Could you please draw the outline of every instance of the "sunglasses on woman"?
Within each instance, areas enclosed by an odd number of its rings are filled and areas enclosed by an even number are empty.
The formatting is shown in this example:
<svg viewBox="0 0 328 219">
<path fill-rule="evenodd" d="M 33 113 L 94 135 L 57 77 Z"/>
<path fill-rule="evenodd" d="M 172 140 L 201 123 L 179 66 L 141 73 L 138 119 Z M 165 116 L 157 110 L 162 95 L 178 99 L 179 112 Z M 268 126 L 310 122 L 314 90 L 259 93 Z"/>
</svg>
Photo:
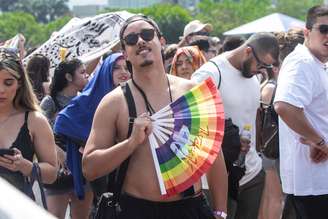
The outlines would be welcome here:
<svg viewBox="0 0 328 219">
<path fill-rule="evenodd" d="M 313 28 L 320 30 L 319 31 L 320 33 L 324 35 L 328 34 L 328 25 L 326 24 L 322 24 L 316 27 Z"/>
<path fill-rule="evenodd" d="M 131 33 L 127 35 L 126 36 L 124 39 L 125 43 L 130 46 L 133 46 L 137 44 L 139 37 L 140 37 L 145 41 L 149 42 L 149 41 L 153 40 L 155 34 L 155 30 L 153 29 L 142 29 L 140 33 Z"/>
</svg>

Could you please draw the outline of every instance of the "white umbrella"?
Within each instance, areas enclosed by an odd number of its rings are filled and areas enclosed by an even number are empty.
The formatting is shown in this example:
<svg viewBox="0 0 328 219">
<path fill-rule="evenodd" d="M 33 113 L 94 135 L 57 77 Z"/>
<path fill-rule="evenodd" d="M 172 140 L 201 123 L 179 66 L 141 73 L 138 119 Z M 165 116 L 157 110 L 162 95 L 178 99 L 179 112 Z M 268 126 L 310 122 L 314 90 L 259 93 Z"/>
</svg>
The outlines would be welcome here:
<svg viewBox="0 0 328 219">
<path fill-rule="evenodd" d="M 273 14 L 260 18 L 251 22 L 238 27 L 223 33 L 223 35 L 239 35 L 250 34 L 260 32 L 281 32 L 281 31 L 285 32 L 294 27 L 303 28 L 305 27 L 305 22 L 302 21 L 292 17 L 279 13 L 273 13 Z"/>
</svg>

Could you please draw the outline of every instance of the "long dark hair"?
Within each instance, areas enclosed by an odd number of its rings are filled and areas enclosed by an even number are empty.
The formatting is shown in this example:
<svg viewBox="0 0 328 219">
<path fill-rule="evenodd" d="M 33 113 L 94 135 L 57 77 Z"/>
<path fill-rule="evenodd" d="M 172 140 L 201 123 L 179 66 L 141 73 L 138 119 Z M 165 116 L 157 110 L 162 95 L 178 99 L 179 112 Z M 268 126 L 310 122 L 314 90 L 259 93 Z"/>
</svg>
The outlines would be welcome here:
<svg viewBox="0 0 328 219">
<path fill-rule="evenodd" d="M 45 91 L 43 87 L 43 82 L 44 82 L 48 81 L 49 73 L 50 62 L 49 60 L 46 56 L 39 54 L 35 54 L 29 61 L 27 65 L 26 70 L 29 76 L 35 93 L 38 99 L 41 100 L 45 95 Z"/>
<path fill-rule="evenodd" d="M 58 93 L 62 91 L 64 88 L 68 86 L 69 81 L 67 79 L 65 75 L 70 74 L 74 79 L 74 75 L 76 71 L 79 67 L 83 65 L 83 63 L 78 59 L 73 59 L 69 61 L 64 61 L 59 64 L 55 69 L 54 73 L 50 87 L 50 95 L 55 103 L 56 107 L 60 107 L 56 97 Z"/>
</svg>

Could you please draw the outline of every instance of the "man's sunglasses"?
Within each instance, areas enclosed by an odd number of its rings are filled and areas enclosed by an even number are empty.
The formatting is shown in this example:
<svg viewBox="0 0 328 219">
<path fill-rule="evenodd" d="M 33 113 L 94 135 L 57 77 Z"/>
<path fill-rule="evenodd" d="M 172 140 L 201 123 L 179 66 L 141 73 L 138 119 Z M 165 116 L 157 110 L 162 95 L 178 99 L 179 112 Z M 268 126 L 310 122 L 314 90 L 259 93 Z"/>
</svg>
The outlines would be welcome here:
<svg viewBox="0 0 328 219">
<path fill-rule="evenodd" d="M 328 25 L 326 24 L 322 24 L 316 27 L 313 28 L 320 30 L 319 31 L 320 33 L 324 35 L 328 34 Z"/>
<path fill-rule="evenodd" d="M 191 36 L 196 36 L 194 35 L 203 36 L 209 36 L 209 32 L 203 31 L 197 31 L 199 32 L 195 32 L 188 35 Z"/>
<path fill-rule="evenodd" d="M 256 60 L 257 64 L 257 69 L 272 69 L 273 67 L 273 65 L 271 64 L 267 64 L 261 61 L 257 55 L 254 48 L 250 45 L 248 45 L 252 50 L 252 52 Z"/>
<path fill-rule="evenodd" d="M 132 46 L 136 45 L 138 41 L 139 37 L 140 36 L 143 40 L 148 42 L 149 41 L 153 40 L 155 34 L 155 30 L 153 29 L 142 29 L 140 33 L 131 33 L 125 36 L 124 40 L 127 45 Z"/>
</svg>

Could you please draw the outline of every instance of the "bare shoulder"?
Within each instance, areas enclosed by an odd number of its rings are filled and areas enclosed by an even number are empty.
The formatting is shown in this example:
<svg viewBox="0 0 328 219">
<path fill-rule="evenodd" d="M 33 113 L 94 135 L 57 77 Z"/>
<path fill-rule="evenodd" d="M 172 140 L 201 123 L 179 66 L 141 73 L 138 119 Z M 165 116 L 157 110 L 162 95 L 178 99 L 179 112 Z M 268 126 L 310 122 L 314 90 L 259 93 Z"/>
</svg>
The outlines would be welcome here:
<svg viewBox="0 0 328 219">
<path fill-rule="evenodd" d="M 179 77 L 172 75 L 168 75 L 169 79 L 170 79 L 170 83 L 175 87 L 180 89 L 180 90 L 184 92 L 188 91 L 192 88 L 198 84 L 194 82 L 190 80 L 189 80 Z"/>
<path fill-rule="evenodd" d="M 46 134 L 51 134 L 51 128 L 49 123 L 47 119 L 41 112 L 37 111 L 31 111 L 29 112 L 28 121 L 28 126 L 30 133 L 34 136 L 38 136 Z"/>
<path fill-rule="evenodd" d="M 29 114 L 28 118 L 29 126 L 31 127 L 35 127 L 35 126 L 37 127 L 42 126 L 48 124 L 48 120 L 46 118 L 41 112 L 37 111 L 30 111 Z"/>
<path fill-rule="evenodd" d="M 113 113 L 120 109 L 122 102 L 123 104 L 124 97 L 123 99 L 123 94 L 122 90 L 120 86 L 119 86 L 112 91 L 105 95 L 103 99 L 101 101 L 98 107 L 99 108 L 106 108 L 110 107 L 112 113 Z"/>
</svg>

